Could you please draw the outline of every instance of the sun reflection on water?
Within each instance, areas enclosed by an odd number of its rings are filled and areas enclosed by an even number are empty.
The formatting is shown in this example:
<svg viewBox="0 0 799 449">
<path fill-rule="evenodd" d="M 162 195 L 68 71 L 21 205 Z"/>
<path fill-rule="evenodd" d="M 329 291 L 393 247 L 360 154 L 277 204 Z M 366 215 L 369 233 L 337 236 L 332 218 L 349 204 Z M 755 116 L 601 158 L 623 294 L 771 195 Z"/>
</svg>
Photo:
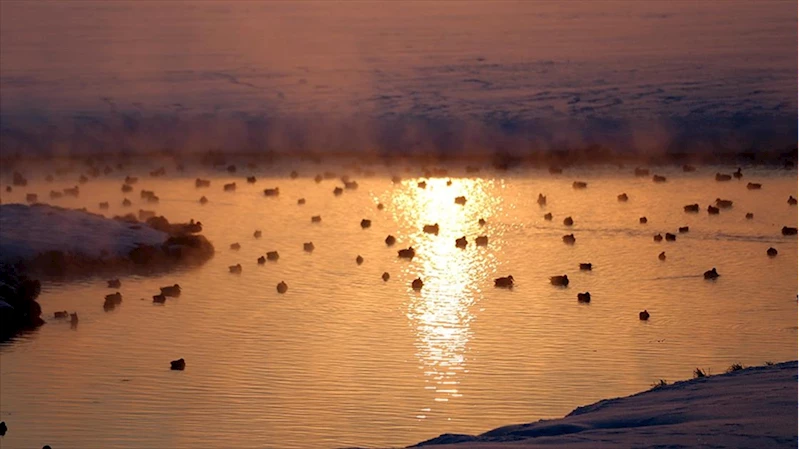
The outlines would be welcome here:
<svg viewBox="0 0 799 449">
<path fill-rule="evenodd" d="M 445 402 L 463 395 L 459 390 L 462 375 L 467 372 L 468 344 L 472 334 L 470 324 L 475 317 L 474 312 L 483 295 L 482 289 L 493 272 L 496 262 L 494 254 L 497 248 L 476 247 L 474 241 L 477 236 L 487 234 L 488 230 L 478 224 L 480 217 L 490 221 L 490 217 L 496 215 L 501 205 L 500 197 L 490 195 L 496 181 L 483 179 L 451 179 L 451 186 L 446 179 L 429 179 L 425 189 L 417 187 L 417 180 L 406 181 L 405 188 L 396 190 L 393 198 L 396 222 L 405 228 L 406 234 L 417 254 L 412 263 L 405 266 L 405 274 L 408 279 L 421 278 L 425 285 L 418 293 L 407 286 L 409 298 L 407 316 L 416 336 L 416 354 L 425 377 L 426 388 L 434 393 L 434 402 Z M 424 233 L 423 226 L 439 224 L 439 235 Z M 468 245 L 463 249 L 456 247 L 455 240 L 464 236 L 468 239 Z M 461 196 L 466 198 L 465 204 L 456 204 L 455 198 Z"/>
</svg>

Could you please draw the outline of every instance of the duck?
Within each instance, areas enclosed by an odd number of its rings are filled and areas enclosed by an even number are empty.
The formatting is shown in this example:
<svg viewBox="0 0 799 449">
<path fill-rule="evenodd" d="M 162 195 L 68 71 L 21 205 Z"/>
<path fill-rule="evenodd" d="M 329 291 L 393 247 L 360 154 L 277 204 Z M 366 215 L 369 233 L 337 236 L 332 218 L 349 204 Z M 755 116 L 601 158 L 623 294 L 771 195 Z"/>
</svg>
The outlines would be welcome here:
<svg viewBox="0 0 799 449">
<path fill-rule="evenodd" d="M 643 321 L 647 321 L 650 317 L 650 315 L 647 310 L 643 310 L 645 311 L 639 312 L 639 320 Z"/>
<path fill-rule="evenodd" d="M 79 195 L 79 187 L 77 186 L 72 187 L 74 188 L 67 188 L 63 189 L 63 194 L 66 196 L 78 197 Z"/>
<path fill-rule="evenodd" d="M 356 190 L 358 187 L 358 183 L 355 181 L 345 181 L 344 184 L 345 189 L 352 190 Z"/>
<path fill-rule="evenodd" d="M 585 271 L 592 271 L 592 263 L 580 263 L 579 265 L 579 269 Z"/>
<path fill-rule="evenodd" d="M 412 259 L 415 255 L 415 250 L 411 247 L 410 247 L 406 249 L 402 249 L 398 251 L 398 257 L 401 258 Z"/>
<path fill-rule="evenodd" d="M 741 168 L 739 167 L 736 172 L 733 173 L 733 176 L 737 179 L 741 179 L 743 176 Z"/>
<path fill-rule="evenodd" d="M 293 179 L 297 179 L 299 177 L 299 173 L 295 170 L 292 170 L 290 173 L 290 178 Z"/>
<path fill-rule="evenodd" d="M 128 175 L 128 176 L 125 177 L 124 182 L 126 184 L 130 185 L 134 184 L 138 182 L 138 177 L 132 177 Z"/>
<path fill-rule="evenodd" d="M 133 191 L 133 187 L 132 186 L 127 184 L 123 184 L 121 188 L 121 191 L 124 193 L 128 193 Z"/>
<path fill-rule="evenodd" d="M 233 250 L 240 250 L 241 246 L 239 243 L 233 243 L 231 244 L 230 245 L 230 249 Z"/>
<path fill-rule="evenodd" d="M 299 198 L 297 201 L 297 205 L 302 205 L 306 204 L 306 199 L 304 198 Z"/>
<path fill-rule="evenodd" d="M 232 183 L 230 183 L 224 184 L 223 189 L 223 191 L 235 191 L 236 189 L 236 183 L 234 182 Z"/>
<path fill-rule="evenodd" d="M 363 257 L 359 255 L 358 255 L 355 260 L 357 265 L 361 265 L 364 261 Z"/>
<path fill-rule="evenodd" d="M 423 230 L 424 233 L 433 234 L 438 235 L 440 228 L 437 222 L 436 224 L 432 225 L 424 225 Z"/>
<path fill-rule="evenodd" d="M 70 323 L 73 327 L 77 325 L 79 321 L 79 318 L 77 312 L 75 312 L 70 314 Z"/>
<path fill-rule="evenodd" d="M 419 278 L 417 278 L 413 280 L 411 285 L 412 287 L 412 289 L 417 291 L 422 289 L 423 285 L 424 285 L 422 280 Z"/>
<path fill-rule="evenodd" d="M 587 188 L 587 184 L 586 182 L 578 181 L 574 181 L 572 185 L 574 189 L 583 189 Z"/>
<path fill-rule="evenodd" d="M 715 266 L 714 268 L 705 272 L 704 273 L 704 279 L 708 279 L 710 280 L 718 278 L 720 276 L 716 270 Z"/>
<path fill-rule="evenodd" d="M 495 287 L 502 288 L 512 288 L 514 285 L 514 279 L 512 275 L 509 275 L 506 277 L 495 278 L 494 283 Z"/>
<path fill-rule="evenodd" d="M 279 187 L 274 187 L 276 188 L 270 188 L 264 189 L 264 196 L 270 197 L 274 197 L 279 196 L 280 190 L 279 192 Z"/>
<path fill-rule="evenodd" d="M 124 198 L 122 202 L 122 206 L 124 207 L 128 207 L 132 206 L 132 202 L 127 198 Z"/>
<path fill-rule="evenodd" d="M 460 205 L 465 205 L 466 203 L 466 197 L 464 196 L 459 196 L 455 198 L 454 203 Z"/>
<path fill-rule="evenodd" d="M 548 221 L 550 221 L 554 218 L 553 217 L 552 213 L 547 213 L 544 215 L 544 219 Z"/>
<path fill-rule="evenodd" d="M 676 241 L 676 235 L 671 233 L 666 233 L 665 236 L 665 240 L 668 241 Z"/>
<path fill-rule="evenodd" d="M 384 282 L 387 282 L 390 278 L 390 274 L 388 272 L 384 272 L 381 277 Z"/>
<path fill-rule="evenodd" d="M 246 182 L 252 184 L 256 182 L 256 177 L 254 176 L 249 176 L 246 178 Z"/>
<path fill-rule="evenodd" d="M 393 235 L 389 235 L 384 239 L 385 243 L 387 246 L 391 246 L 395 244 L 396 243 L 396 239 Z"/>
<path fill-rule="evenodd" d="M 722 208 L 731 208 L 733 204 L 733 201 L 720 199 L 721 198 L 717 198 L 715 201 L 716 206 L 721 209 Z"/>
<path fill-rule="evenodd" d="M 684 172 L 694 172 L 696 171 L 696 167 L 686 164 L 682 166 L 683 173 Z"/>
<path fill-rule="evenodd" d="M 791 235 L 797 235 L 797 229 L 796 227 L 792 227 L 784 226 L 782 229 L 782 235 L 786 236 Z"/>
<path fill-rule="evenodd" d="M 333 191 L 333 192 L 335 196 L 340 196 L 342 193 L 343 195 L 343 189 L 340 187 L 335 187 Z"/>
<path fill-rule="evenodd" d="M 617 200 L 620 202 L 627 202 L 628 200 L 629 199 L 627 194 L 626 193 L 622 193 L 617 196 Z"/>
<path fill-rule="evenodd" d="M 576 241 L 574 234 L 567 234 L 569 235 L 564 235 L 562 238 L 563 242 L 570 245 L 575 243 Z"/>
<path fill-rule="evenodd" d="M 402 178 L 401 177 L 397 175 L 393 175 L 391 179 L 392 183 L 394 184 L 398 184 L 402 182 Z"/>
<path fill-rule="evenodd" d="M 153 299 L 153 303 L 157 303 L 162 304 L 166 302 L 166 296 L 162 294 L 157 294 L 152 297 Z"/>
<path fill-rule="evenodd" d="M 116 293 L 107 295 L 106 294 L 104 304 L 103 306 L 105 310 L 112 310 L 118 305 L 122 303 L 122 297 L 121 293 L 117 292 Z"/>
<path fill-rule="evenodd" d="M 181 288 L 179 284 L 175 284 L 171 286 L 161 287 L 160 288 L 161 294 L 168 297 L 178 297 L 180 296 L 182 292 Z"/>
<path fill-rule="evenodd" d="M 34 203 L 38 202 L 38 195 L 34 193 L 30 193 L 26 195 L 26 201 L 29 203 Z"/>
<path fill-rule="evenodd" d="M 718 207 L 715 207 L 711 205 L 709 205 L 707 209 L 708 214 L 714 215 L 719 214 L 719 210 L 720 211 Z"/>
<path fill-rule="evenodd" d="M 372 223 L 371 220 L 367 219 L 362 219 L 360 225 L 362 229 L 366 229 L 370 227 Z"/>
<path fill-rule="evenodd" d="M 778 250 L 772 247 L 769 247 L 767 250 L 767 255 L 770 257 L 774 257 L 778 255 Z"/>
<path fill-rule="evenodd" d="M 425 181 L 421 181 L 417 183 L 417 187 L 421 189 L 425 189 L 427 185 Z"/>
<path fill-rule="evenodd" d="M 320 215 L 316 215 L 311 217 L 311 222 L 314 223 L 320 223 L 322 220 Z"/>
<path fill-rule="evenodd" d="M 267 260 L 273 261 L 277 261 L 279 258 L 279 253 L 276 251 L 270 251 L 266 253 Z"/>
<path fill-rule="evenodd" d="M 242 272 L 242 268 L 241 264 L 237 264 L 235 265 L 229 266 L 229 272 L 235 274 L 241 274 Z"/>
<path fill-rule="evenodd" d="M 639 218 L 639 224 L 647 224 L 648 222 L 648 221 L 647 217 L 643 216 Z"/>
<path fill-rule="evenodd" d="M 229 173 L 234 173 L 237 171 L 237 167 L 234 165 L 228 165 L 226 169 Z"/>
<path fill-rule="evenodd" d="M 488 236 L 484 235 L 483 236 L 479 236 L 475 238 L 475 242 L 476 246 L 487 246 L 488 244 Z"/>
<path fill-rule="evenodd" d="M 211 181 L 198 178 L 196 179 L 195 180 L 195 187 L 197 188 L 210 187 L 210 185 Z"/>
<path fill-rule="evenodd" d="M 58 311 L 54 312 L 54 319 L 66 319 L 69 315 L 69 313 L 65 310 L 63 311 Z"/>
<path fill-rule="evenodd" d="M 699 210 L 699 206 L 698 202 L 693 204 L 687 205 L 684 206 L 684 212 L 689 213 L 693 212 L 698 214 Z"/>
<path fill-rule="evenodd" d="M 653 238 L 655 242 L 661 242 L 663 240 L 663 236 L 660 234 L 656 234 Z"/>
<path fill-rule="evenodd" d="M 84 184 L 88 182 L 89 180 L 89 178 L 84 175 L 80 175 L 78 181 L 80 184 Z"/>
<path fill-rule="evenodd" d="M 797 199 L 795 198 L 791 195 L 787 201 L 788 204 L 791 205 L 797 205 Z"/>
<path fill-rule="evenodd" d="M 317 183 L 321 183 L 322 182 L 324 178 L 322 174 L 318 174 L 314 177 L 314 181 Z"/>
<path fill-rule="evenodd" d="M 99 208 L 102 210 L 106 210 L 109 209 L 110 206 L 108 202 L 100 202 L 99 204 Z"/>
<path fill-rule="evenodd" d="M 207 197 L 206 196 L 202 196 L 199 200 L 199 203 L 203 205 L 208 203 L 209 201 Z"/>
<path fill-rule="evenodd" d="M 378 203 L 376 206 L 377 209 L 383 211 L 385 207 L 383 203 Z"/>
<path fill-rule="evenodd" d="M 569 282 L 568 276 L 564 274 L 565 275 L 554 276 L 550 277 L 550 282 L 552 285 L 561 286 L 568 286 Z"/>
<path fill-rule="evenodd" d="M 679 227 L 678 232 L 681 233 L 685 233 L 689 232 L 689 226 L 682 226 L 684 227 Z"/>
<path fill-rule="evenodd" d="M 654 175 L 653 178 L 653 182 L 656 183 L 664 183 L 667 181 L 666 177 L 658 175 Z"/>
<path fill-rule="evenodd" d="M 262 236 L 262 231 L 260 230 L 255 230 L 253 234 L 253 237 L 257 239 L 260 239 Z"/>
<path fill-rule="evenodd" d="M 540 206 L 545 206 L 547 203 L 547 197 L 544 195 L 540 193 L 539 193 L 538 197 L 537 202 Z"/>
<path fill-rule="evenodd" d="M 186 364 L 185 360 L 182 358 L 170 362 L 170 369 L 173 370 L 179 370 L 181 371 L 185 370 Z"/>
<path fill-rule="evenodd" d="M 307 242 L 303 244 L 303 250 L 306 252 L 313 252 L 315 248 L 313 242 Z"/>
<path fill-rule="evenodd" d="M 658 256 L 658 259 L 662 261 L 665 261 L 666 259 L 666 254 L 665 252 L 661 252 Z"/>
<path fill-rule="evenodd" d="M 112 279 L 107 281 L 107 287 L 110 288 L 118 289 L 121 288 L 121 281 L 118 279 Z"/>
<path fill-rule="evenodd" d="M 753 219 L 754 218 L 754 214 L 750 212 L 748 213 L 746 213 L 745 218 L 749 220 Z"/>
<path fill-rule="evenodd" d="M 50 199 L 59 199 L 63 197 L 63 193 L 61 192 L 52 190 L 49 195 Z"/>
<path fill-rule="evenodd" d="M 145 190 L 144 189 L 140 191 L 140 198 L 145 200 L 150 198 L 155 197 L 155 195 L 154 191 L 151 191 Z"/>
<path fill-rule="evenodd" d="M 640 177 L 644 177 L 649 176 L 650 172 L 650 170 L 645 168 L 638 168 L 638 167 L 634 169 L 634 172 L 635 176 Z"/>
<path fill-rule="evenodd" d="M 549 173 L 552 174 L 561 174 L 563 173 L 563 169 L 561 167 L 555 166 L 550 166 L 548 169 Z"/>
<path fill-rule="evenodd" d="M 716 181 L 721 182 L 725 181 L 729 181 L 733 178 L 728 174 L 716 173 L 715 178 Z"/>
<path fill-rule="evenodd" d="M 591 296 L 590 292 L 585 292 L 583 293 L 578 293 L 577 296 L 578 302 L 583 303 L 589 303 L 591 300 Z"/>
<path fill-rule="evenodd" d="M 568 216 L 569 217 L 564 218 L 563 223 L 566 226 L 572 226 L 574 223 L 574 219 L 573 221 L 572 217 Z"/>
<path fill-rule="evenodd" d="M 746 187 L 749 190 L 759 190 L 762 188 L 762 184 L 749 182 Z"/>
<path fill-rule="evenodd" d="M 463 249 L 464 247 L 465 249 L 468 244 L 468 242 L 466 236 L 463 236 L 463 237 L 456 239 L 456 247 Z"/>
<path fill-rule="evenodd" d="M 276 288 L 278 293 L 283 294 L 287 292 L 288 288 L 287 284 L 283 281 L 279 282 L 281 283 L 278 283 Z"/>
<path fill-rule="evenodd" d="M 265 264 L 266 260 L 267 259 L 263 256 L 261 256 L 257 259 L 257 263 L 260 265 L 261 265 Z"/>
</svg>

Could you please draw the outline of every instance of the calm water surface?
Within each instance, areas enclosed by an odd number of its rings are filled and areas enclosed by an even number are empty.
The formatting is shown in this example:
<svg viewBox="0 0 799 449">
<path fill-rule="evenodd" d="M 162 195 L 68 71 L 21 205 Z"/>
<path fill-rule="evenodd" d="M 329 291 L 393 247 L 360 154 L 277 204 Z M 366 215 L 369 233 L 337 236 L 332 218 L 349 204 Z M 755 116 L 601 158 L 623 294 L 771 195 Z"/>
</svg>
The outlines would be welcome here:
<svg viewBox="0 0 799 449">
<path fill-rule="evenodd" d="M 670 178 L 664 185 L 631 175 L 631 169 L 571 169 L 557 176 L 531 169 L 469 177 L 453 170 L 452 178 L 427 179 L 427 189 L 417 188 L 416 168 L 397 186 L 383 169 L 370 177 L 353 175 L 360 187 L 335 198 L 332 191 L 340 180 L 313 181 L 322 168 L 305 166 L 297 180 L 287 177 L 290 167 L 253 170 L 259 182 L 248 185 L 240 174 L 189 172 L 184 177 L 142 178 L 131 196 L 135 209 L 154 209 L 172 220 L 200 219 L 218 254 L 202 267 L 151 276 L 121 276 L 124 303 L 112 312 L 103 312 L 104 278 L 45 284 L 39 299 L 49 323 L 36 332 L 0 347 L 0 418 L 10 425 L 1 447 L 116 448 L 208 447 L 280 448 L 404 446 L 445 432 L 478 433 L 501 425 L 562 416 L 577 406 L 649 388 L 657 379 L 687 379 L 696 366 L 718 374 L 732 363 L 755 364 L 797 357 L 797 239 L 780 235 L 782 225 L 797 226 L 797 209 L 786 204 L 787 195 L 797 195 L 797 172 L 747 168 L 743 181 L 714 182 L 715 166 L 687 175 L 676 169 L 657 170 Z M 111 215 L 125 213 L 119 188 L 124 174 L 114 174 L 82 185 L 80 198 L 58 200 L 53 204 L 99 212 L 98 201 L 112 201 Z M 77 174 L 63 175 L 48 185 L 40 172 L 27 188 L 3 194 L 3 203 L 21 202 L 29 191 L 47 199 L 48 190 L 74 185 Z M 683 213 L 682 205 L 697 202 L 704 208 L 718 197 L 734 200 L 734 207 L 716 216 Z M 175 283 L 184 287 L 181 297 L 156 306 L 149 299 L 160 286 Z M 81 314 L 78 328 L 52 320 L 52 312 L 66 309 Z M 154 189 L 162 201 L 155 208 L 139 202 L 138 189 Z M 676 242 L 655 243 L 651 236 L 691 226 Z M 494 289 L 493 278 L 512 274 L 518 283 L 514 290 Z M 567 289 L 550 286 L 548 276 L 566 273 L 572 281 Z M 259 266 L 255 259 L 269 250 L 279 250 L 280 260 Z M 395 250 L 412 245 L 418 252 L 412 261 L 397 259 Z M 182 357 L 188 362 L 185 372 L 170 371 L 168 361 Z M 197 174 L 213 179 L 209 189 L 194 189 Z M 723 277 L 706 282 L 700 274 L 715 266 Z M 442 227 L 438 237 L 422 233 L 422 226 L 437 223 Z M 574 232 L 577 242 L 571 247 L 561 242 L 561 235 Z M 262 189 L 280 186 L 278 198 L 263 197 Z M 591 291 L 591 304 L 578 304 L 576 294 Z M 464 235 L 471 241 L 466 249 L 455 248 L 455 239 Z M 283 279 L 289 286 L 288 294 L 278 295 L 274 286 Z M 475 236 L 489 235 L 488 247 L 475 247 Z M 419 293 L 409 287 L 417 276 L 426 283 Z M 645 308 L 653 315 L 648 322 L 638 321 L 637 313 Z M 747 191 L 746 181 L 763 182 L 761 191 Z M 236 192 L 222 192 L 222 183 L 237 181 Z M 242 275 L 229 274 L 227 266 L 242 263 Z M 539 191 L 548 195 L 548 206 L 535 204 Z M 399 242 L 389 249 L 382 240 L 391 233 Z M 576 179 L 588 181 L 587 190 L 571 189 Z M 593 262 L 594 271 L 578 271 L 579 262 Z M 780 250 L 776 259 L 765 256 L 769 245 Z M 308 240 L 317 247 L 311 255 L 301 250 Z M 561 223 L 568 214 L 576 221 L 570 229 Z M 361 218 L 372 219 L 371 229 L 360 228 Z M 618 203 L 617 194 L 627 192 L 630 202 Z M 453 202 L 460 194 L 468 199 L 463 207 Z M 211 200 L 205 207 L 196 201 L 203 194 Z M 239 252 L 227 249 L 233 241 L 242 244 Z M 311 215 L 322 215 L 322 223 L 311 224 Z M 387 283 L 379 278 L 385 270 L 392 275 Z M 544 221 L 544 212 L 553 212 L 554 221 Z M 262 239 L 252 237 L 255 229 L 264 230 Z"/>
</svg>

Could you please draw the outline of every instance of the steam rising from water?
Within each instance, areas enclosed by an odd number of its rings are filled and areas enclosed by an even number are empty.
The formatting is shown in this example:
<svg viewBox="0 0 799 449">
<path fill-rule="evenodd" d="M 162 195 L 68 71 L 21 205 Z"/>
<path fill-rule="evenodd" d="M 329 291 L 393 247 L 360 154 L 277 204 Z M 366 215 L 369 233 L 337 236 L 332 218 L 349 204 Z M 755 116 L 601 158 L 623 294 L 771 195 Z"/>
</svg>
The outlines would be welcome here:
<svg viewBox="0 0 799 449">
<path fill-rule="evenodd" d="M 622 152 L 646 153 L 780 149 L 796 146 L 797 62 L 794 52 L 796 5 L 790 3 L 586 2 L 349 3 L 215 2 L 117 2 L 106 4 L 69 2 L 3 2 L 0 32 L 0 132 L 3 153 L 129 153 L 159 151 L 344 152 L 379 154 L 437 153 L 446 155 L 538 152 L 600 145 Z"/>
</svg>

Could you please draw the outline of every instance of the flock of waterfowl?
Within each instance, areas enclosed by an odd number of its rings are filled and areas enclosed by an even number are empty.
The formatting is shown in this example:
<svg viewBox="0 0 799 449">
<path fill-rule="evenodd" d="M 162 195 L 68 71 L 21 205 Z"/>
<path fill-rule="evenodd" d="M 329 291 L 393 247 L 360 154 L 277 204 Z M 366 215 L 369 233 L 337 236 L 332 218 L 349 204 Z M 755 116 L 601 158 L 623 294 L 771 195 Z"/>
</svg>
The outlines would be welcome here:
<svg viewBox="0 0 799 449">
<path fill-rule="evenodd" d="M 152 296 L 154 303 L 165 303 L 168 297 L 179 297 L 182 289 L 177 284 L 160 288 L 160 292 Z M 713 204 L 707 206 L 707 214 L 715 215 L 733 207 L 733 201 L 716 198 Z M 678 227 L 677 233 L 654 234 L 654 242 L 668 241 L 675 242 L 678 234 L 690 232 L 688 226 Z M 358 189 L 358 182 L 344 176 L 339 178 L 345 187 L 334 187 L 333 194 L 337 196 L 348 190 Z M 122 302 L 122 294 L 117 291 L 105 296 L 104 310 L 112 310 Z M 65 196 L 78 196 L 80 192 L 78 185 L 61 191 L 51 190 L 50 199 L 56 199 Z M 494 279 L 494 287 L 512 289 L 516 281 L 512 275 Z M 567 273 L 550 277 L 549 281 L 554 286 L 568 287 L 570 281 Z M 716 173 L 715 181 L 726 182 L 734 178 L 741 179 L 743 174 L 740 168 L 731 174 Z M 257 259 L 257 265 L 263 265 L 268 261 L 277 262 L 280 256 L 277 251 L 269 251 Z M 154 192 L 142 189 L 139 197 L 147 203 L 159 203 L 159 198 Z M 397 250 L 397 258 L 413 259 L 417 254 L 413 246 Z M 136 177 L 126 176 L 121 189 L 123 193 L 130 193 L 138 181 Z M 422 232 L 436 236 L 440 233 L 439 223 L 423 225 Z M 69 317 L 74 326 L 78 321 L 77 313 L 55 312 L 55 319 L 65 319 Z M 194 182 L 196 189 L 211 188 L 211 180 L 197 178 Z M 27 180 L 18 172 L 13 173 L 14 186 L 27 186 Z M 276 197 L 280 195 L 279 186 L 262 190 L 265 197 Z M 487 246 L 489 241 L 489 235 L 479 235 L 474 240 L 475 246 Z M 696 203 L 683 206 L 684 213 L 700 213 L 700 205 Z M 138 220 L 146 220 L 157 216 L 153 211 L 139 210 Z M 704 279 L 714 280 L 720 276 L 715 267 L 703 273 Z M 591 302 L 591 293 L 587 291 L 576 294 L 579 303 Z M 335 179 L 337 175 L 326 171 L 313 179 L 318 183 L 325 179 Z M 422 278 L 416 278 L 411 283 L 411 289 L 417 291 L 425 288 Z M 171 361 L 171 370 L 181 370 L 185 369 L 185 360 Z M 282 280 L 276 285 L 276 291 L 280 294 L 286 294 L 289 286 Z M 574 233 L 562 236 L 563 243 L 573 245 L 577 240 Z M 454 245 L 459 248 L 466 248 L 469 242 L 464 236 L 455 240 Z M 230 273 L 239 274 L 243 271 L 242 263 L 228 266 Z M 782 235 L 797 235 L 797 228 L 786 226 L 782 228 Z M 588 189 L 588 183 L 583 181 L 573 181 L 573 189 Z M 223 184 L 223 191 L 233 193 L 236 189 L 236 182 Z M 108 288 L 119 289 L 122 283 L 119 279 L 108 280 Z M 383 242 L 389 247 L 397 243 L 397 238 L 389 234 Z M 315 247 L 313 242 L 305 242 L 302 251 L 312 253 Z M 635 168 L 635 176 L 649 176 L 649 169 Z M 749 191 L 762 189 L 762 184 L 749 182 L 746 187 Z M 537 203 L 544 208 L 547 204 L 547 196 L 539 193 Z M 455 204 L 465 205 L 468 200 L 465 196 L 454 197 Z M 360 221 L 361 228 L 369 229 L 373 222 L 365 218 Z M 652 182 L 661 183 L 668 181 L 664 176 L 652 175 Z M 26 195 L 27 202 L 38 202 L 38 194 L 30 193 Z M 593 270 L 590 262 L 583 262 L 579 264 L 579 270 Z M 564 226 L 574 226 L 574 221 L 570 215 L 563 219 Z M 166 170 L 161 168 L 150 173 L 152 177 L 163 176 Z M 639 313 L 639 320 L 648 320 L 651 314 L 645 310 Z M 626 202 L 630 198 L 625 192 L 617 196 L 618 202 Z M 768 248 L 767 254 L 770 258 L 778 255 L 776 248 Z M 241 248 L 241 243 L 230 243 L 230 250 L 237 251 Z M 311 216 L 311 223 L 321 223 L 321 215 Z M 387 271 L 380 276 L 385 283 L 392 278 Z M 791 195 L 787 201 L 790 206 L 797 205 L 797 200 Z M 255 230 L 253 236 L 256 240 L 262 237 L 262 230 Z M 248 176 L 245 181 L 250 184 L 257 182 L 255 176 Z M 122 203 L 126 208 L 133 204 L 128 198 L 124 198 Z M 418 181 L 417 188 L 426 189 L 426 181 Z M 682 169 L 687 172 L 696 171 L 694 167 L 685 165 Z M 189 225 L 201 230 L 201 223 L 192 221 Z M 363 256 L 357 255 L 355 262 L 359 265 L 364 262 Z M 86 183 L 89 178 L 82 174 L 78 183 Z M 208 197 L 200 196 L 200 204 L 209 203 Z M 659 260 L 666 261 L 666 254 L 664 250 L 658 256 Z M 232 165 L 227 168 L 228 173 L 236 173 L 236 167 Z M 545 220 L 552 221 L 553 215 L 549 212 L 544 215 Z M 644 224 L 648 223 L 647 217 L 639 217 L 639 223 Z M 109 208 L 109 202 L 101 202 L 100 209 Z M 391 180 L 397 184 L 402 180 L 395 175 Z M 298 198 L 297 205 L 305 204 L 305 198 Z M 554 167 L 549 172 L 562 173 L 561 169 Z M 290 175 L 292 179 L 300 176 L 295 170 Z M 438 170 L 435 174 L 446 175 L 446 171 Z M 486 220 L 481 218 L 478 223 L 485 226 Z M 96 176 L 99 171 L 95 169 L 89 175 Z M 747 219 L 754 218 L 751 212 L 746 214 Z M 383 210 L 383 205 L 378 203 L 377 210 Z M 110 172 L 110 167 L 106 167 L 104 173 Z M 6 191 L 11 191 L 12 187 L 7 185 Z M 51 181 L 52 175 L 46 178 Z"/>
</svg>

